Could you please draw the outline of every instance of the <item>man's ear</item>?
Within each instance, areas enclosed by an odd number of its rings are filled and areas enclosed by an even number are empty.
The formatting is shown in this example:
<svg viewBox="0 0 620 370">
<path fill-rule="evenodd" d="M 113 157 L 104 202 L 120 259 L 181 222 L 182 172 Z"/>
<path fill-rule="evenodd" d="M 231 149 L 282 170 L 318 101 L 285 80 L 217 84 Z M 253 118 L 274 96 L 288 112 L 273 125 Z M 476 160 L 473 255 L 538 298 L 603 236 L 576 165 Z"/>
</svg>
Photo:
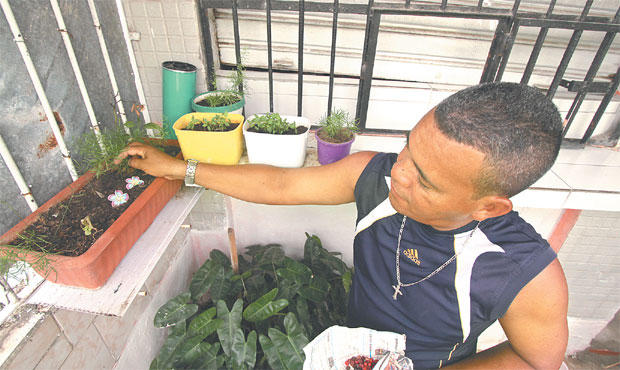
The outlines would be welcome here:
<svg viewBox="0 0 620 370">
<path fill-rule="evenodd" d="M 490 218 L 501 216 L 506 214 L 512 210 L 513 206 L 511 200 L 506 197 L 494 195 L 490 196 L 486 196 L 479 199 L 478 202 L 479 206 L 476 211 L 472 213 L 473 219 L 480 221 Z"/>
</svg>

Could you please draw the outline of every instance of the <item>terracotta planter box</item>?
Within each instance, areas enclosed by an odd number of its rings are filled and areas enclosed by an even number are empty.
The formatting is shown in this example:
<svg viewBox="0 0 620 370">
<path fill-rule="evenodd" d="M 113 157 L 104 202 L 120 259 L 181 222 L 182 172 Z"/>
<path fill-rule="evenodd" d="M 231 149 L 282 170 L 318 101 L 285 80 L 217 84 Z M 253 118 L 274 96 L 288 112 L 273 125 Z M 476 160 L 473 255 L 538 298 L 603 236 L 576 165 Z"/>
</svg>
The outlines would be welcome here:
<svg viewBox="0 0 620 370">
<path fill-rule="evenodd" d="M 97 289 L 104 284 L 127 253 L 143 233 L 151 224 L 160 211 L 180 188 L 183 183 L 182 179 L 173 181 L 162 178 L 156 178 L 135 200 L 108 229 L 95 242 L 84 254 L 76 257 L 71 257 L 56 255 L 49 255 L 53 269 L 46 277 L 43 271 L 36 271 L 50 282 L 64 285 L 92 289 Z M 94 173 L 87 173 L 76 180 L 0 237 L 0 245 L 9 243 L 41 214 L 45 212 L 54 205 L 66 199 L 81 189 L 94 177 Z"/>
</svg>

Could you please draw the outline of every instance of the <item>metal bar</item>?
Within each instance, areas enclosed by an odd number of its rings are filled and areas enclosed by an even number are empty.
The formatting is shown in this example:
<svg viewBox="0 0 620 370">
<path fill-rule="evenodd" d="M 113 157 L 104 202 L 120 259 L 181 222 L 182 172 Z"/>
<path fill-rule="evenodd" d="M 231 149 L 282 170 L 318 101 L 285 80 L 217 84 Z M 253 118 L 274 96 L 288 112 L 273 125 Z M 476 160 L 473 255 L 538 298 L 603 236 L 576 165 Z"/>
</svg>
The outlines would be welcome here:
<svg viewBox="0 0 620 370">
<path fill-rule="evenodd" d="M 242 63 L 240 41 L 240 36 L 238 16 L 237 9 L 237 0 L 233 0 L 233 7 L 232 11 L 233 19 L 233 25 L 235 48 L 236 64 L 235 73 L 239 73 L 239 68 Z M 243 83 L 241 83 L 235 88 L 243 95 Z"/>
<path fill-rule="evenodd" d="M 95 28 L 105 64 L 113 91 L 115 109 L 117 109 L 123 125 L 127 121 L 122 98 L 119 89 L 107 46 L 103 33 L 97 10 L 93 0 L 88 0 L 88 5 L 91 13 L 91 17 Z M 129 132 L 128 128 L 125 129 Z"/>
<path fill-rule="evenodd" d="M 447 0 L 442 0 L 440 7 L 442 11 L 446 11 L 445 10 L 447 6 Z"/>
<path fill-rule="evenodd" d="M 585 88 L 579 90 L 565 118 L 565 125 L 563 134 L 566 135 L 588 91 L 588 85 L 592 82 L 598 71 L 602 62 L 610 47 L 615 37 L 616 33 L 610 32 L 605 34 L 605 36 L 598 50 L 584 79 L 586 86 Z M 618 22 L 620 18 L 620 8 L 619 8 L 614 18 L 614 22 Z"/>
<path fill-rule="evenodd" d="M 542 27 L 538 35 L 531 54 L 525 69 L 524 73 L 520 82 L 522 84 L 526 84 L 528 83 L 539 55 L 548 32 L 548 27 Z M 548 18 L 551 16 L 557 0 L 552 0 L 549 6 L 545 17 Z"/>
<path fill-rule="evenodd" d="M 359 120 L 359 126 L 361 129 L 365 129 L 369 104 L 370 92 L 371 86 L 378 39 L 379 29 L 381 18 L 381 13 L 371 11 L 369 15 L 370 21 L 368 36 L 366 44 L 367 51 L 366 53 L 366 57 L 362 62 L 360 78 L 360 88 L 361 92 L 358 94 L 360 98 L 358 102 L 359 106 L 356 115 Z"/>
<path fill-rule="evenodd" d="M 498 23 L 489 51 L 481 77 L 480 83 L 485 83 L 494 81 L 498 66 L 501 60 L 501 53 L 507 33 L 509 32 L 511 20 L 510 18 L 502 18 Z"/>
<path fill-rule="evenodd" d="M 302 117 L 303 86 L 303 60 L 304 38 L 304 11 L 304 0 L 299 0 L 299 19 L 298 34 L 299 38 L 298 45 L 298 91 L 297 95 L 298 99 L 297 104 L 297 115 Z"/>
<path fill-rule="evenodd" d="M 96 115 L 94 111 L 88 91 L 79 65 L 77 59 L 62 13 L 59 5 L 58 0 L 49 0 L 58 25 L 58 30 L 64 43 L 71 66 L 75 76 L 89 119 L 94 132 L 99 141 L 100 149 L 106 151 L 100 139 L 100 130 Z"/>
<path fill-rule="evenodd" d="M 510 36 L 505 39 L 504 44 L 502 48 L 502 52 L 501 61 L 497 73 L 495 77 L 495 81 L 501 81 L 503 74 L 510 56 L 511 50 L 513 46 L 516 39 L 519 28 L 519 23 L 515 19 L 520 4 L 520 0 L 515 0 L 512 11 L 513 16 L 510 23 L 511 25 L 511 31 Z"/>
<path fill-rule="evenodd" d="M 205 53 L 206 65 L 207 89 L 210 91 L 216 89 L 215 65 L 211 34 L 209 17 L 207 8 L 205 4 L 207 0 L 202 0 L 198 2 L 198 10 L 200 22 L 200 28 L 202 35 L 202 45 Z"/>
<path fill-rule="evenodd" d="M 572 56 L 582 34 L 583 30 L 575 30 L 568 44 L 558 68 L 547 93 L 547 98 L 548 96 L 551 100 L 555 94 Z M 585 5 L 580 18 L 585 18 L 591 7 L 593 0 L 587 0 L 587 3 Z"/>
<path fill-rule="evenodd" d="M 511 9 L 485 8 L 481 13 L 477 6 L 453 5 L 447 5 L 446 10 L 442 11 L 440 5 L 430 4 L 412 4 L 408 7 L 398 3 L 382 3 L 372 9 L 383 14 L 420 15 L 445 16 L 451 17 L 479 19 L 497 19 L 504 16 L 511 16 Z M 297 0 L 272 0 L 271 7 L 273 11 L 283 10 L 288 11 L 299 11 L 299 6 Z M 333 13 L 331 3 L 306 1 L 304 5 L 306 12 Z M 367 5 L 345 3 L 340 5 L 339 10 L 340 14 L 356 14 L 363 15 L 367 14 Z M 266 6 L 265 0 L 238 0 L 239 9 L 265 10 Z M 230 8 L 230 0 L 207 0 L 207 8 Z M 587 16 L 583 21 L 590 23 L 600 23 L 604 24 L 609 22 L 609 17 L 595 16 Z M 542 19 L 546 16 L 541 13 L 521 12 L 517 15 L 522 19 Z M 552 20 L 579 21 L 581 16 L 562 14 L 551 16 Z"/>
<path fill-rule="evenodd" d="M 336 48 L 337 34 L 338 12 L 339 0 L 334 0 L 333 12 L 332 33 L 332 39 L 330 59 L 329 89 L 328 96 L 327 116 L 331 115 L 333 95 L 334 80 L 335 64 Z"/>
<path fill-rule="evenodd" d="M 481 11 L 483 6 L 484 0 L 479 0 L 477 7 L 477 11 L 479 12 Z"/>
<path fill-rule="evenodd" d="M 512 26 L 510 36 L 505 39 L 500 64 L 494 80 L 497 81 L 501 81 L 504 72 L 507 65 L 510 54 L 513 46 L 516 39 L 519 28 L 519 24 L 518 21 L 515 21 Z"/>
<path fill-rule="evenodd" d="M 410 14 L 413 12 L 418 15 L 442 14 L 441 5 L 425 4 L 409 4 L 404 5 L 396 3 L 383 3 L 372 10 L 383 12 L 388 12 L 396 14 Z M 329 13 L 333 12 L 332 4 L 325 2 L 311 2 L 307 1 L 304 5 L 306 11 L 310 12 Z M 340 5 L 339 12 L 345 14 L 358 14 L 362 15 L 366 14 L 367 5 L 344 3 Z M 275 11 L 281 10 L 288 11 L 298 11 L 298 3 L 295 1 L 272 0 L 271 8 Z M 263 0 L 238 0 L 239 9 L 266 10 L 266 2 Z M 445 11 L 449 13 L 456 13 L 467 16 L 468 13 L 477 13 L 478 11 L 477 6 L 447 5 Z M 208 8 L 230 8 L 230 0 L 208 0 Z M 484 14 L 499 16 L 505 16 L 510 15 L 510 11 L 505 9 L 500 9 L 486 8 Z M 472 16 L 476 18 L 479 17 L 475 14 Z M 428 12 L 430 14 L 421 14 L 420 12 L 424 13 Z"/>
<path fill-rule="evenodd" d="M 0 137 L 0 154 L 13 178 L 17 185 L 21 193 L 28 205 L 33 213 L 38 207 L 36 201 L 32 195 L 31 191 L 25 180 L 22 175 L 9 150 L 1 134 Z"/>
<path fill-rule="evenodd" d="M 132 69 L 132 73 L 134 77 L 134 82 L 138 96 L 139 101 L 142 106 L 141 114 L 143 115 L 145 122 L 151 122 L 150 113 L 147 105 L 146 104 L 146 99 L 140 76 L 138 67 L 130 37 L 127 22 L 127 18 L 124 11 L 122 0 L 116 0 L 116 5 L 126 45 L 128 51 L 128 55 Z M 148 129 L 149 135 L 152 135 L 152 131 Z"/>
<path fill-rule="evenodd" d="M 620 25 L 609 23 L 590 23 L 577 20 L 573 21 L 546 19 L 535 19 L 525 18 L 520 21 L 522 26 L 542 27 L 564 29 L 570 29 L 582 31 L 586 30 L 591 31 L 616 32 L 620 32 Z"/>
<path fill-rule="evenodd" d="M 362 60 L 360 74 L 360 78 L 358 86 L 358 94 L 357 98 L 355 118 L 360 124 L 360 128 L 364 127 L 360 119 L 363 99 L 362 99 L 364 87 L 366 80 L 364 77 L 366 68 L 366 62 L 369 44 L 368 40 L 370 33 L 370 28 L 372 12 L 372 8 L 374 4 L 374 0 L 369 0 L 367 7 L 365 30 L 364 40 L 362 54 Z M 363 124 L 365 125 L 365 121 Z"/>
<path fill-rule="evenodd" d="M 614 96 L 620 84 L 620 67 L 619 67 L 610 85 L 609 89 L 603 98 L 589 126 L 584 135 L 580 141 L 580 143 L 585 144 L 591 137 L 597 125 L 605 111 L 608 105 Z"/>
<path fill-rule="evenodd" d="M 24 40 L 23 36 L 20 29 L 8 0 L 0 0 L 0 6 L 4 13 L 14 38 L 17 47 L 21 55 L 44 111 L 49 124 L 55 138 L 58 144 L 60 152 L 63 158 L 72 179 L 76 180 L 78 175 L 71 158 L 70 154 L 51 107 L 47 98 L 45 90 L 42 84 Z"/>
<path fill-rule="evenodd" d="M 274 112 L 274 106 L 273 99 L 274 101 L 273 82 L 273 77 L 272 54 L 272 46 L 271 23 L 271 0 L 266 0 L 266 6 L 267 28 L 267 37 L 268 59 L 268 65 L 269 87 L 269 112 L 272 113 Z"/>
</svg>

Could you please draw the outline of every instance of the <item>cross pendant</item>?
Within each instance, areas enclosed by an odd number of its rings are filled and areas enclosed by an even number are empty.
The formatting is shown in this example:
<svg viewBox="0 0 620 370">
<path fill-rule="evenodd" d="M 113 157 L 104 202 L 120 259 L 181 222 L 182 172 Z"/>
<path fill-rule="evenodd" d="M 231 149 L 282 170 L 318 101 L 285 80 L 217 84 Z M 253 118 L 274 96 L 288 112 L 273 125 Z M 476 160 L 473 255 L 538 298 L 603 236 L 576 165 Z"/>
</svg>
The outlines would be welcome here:
<svg viewBox="0 0 620 370">
<path fill-rule="evenodd" d="M 393 295 L 393 299 L 396 300 L 397 300 L 397 295 L 402 295 L 402 292 L 400 291 L 401 285 L 399 284 L 398 286 L 392 285 L 392 286 L 395 291 Z"/>
</svg>

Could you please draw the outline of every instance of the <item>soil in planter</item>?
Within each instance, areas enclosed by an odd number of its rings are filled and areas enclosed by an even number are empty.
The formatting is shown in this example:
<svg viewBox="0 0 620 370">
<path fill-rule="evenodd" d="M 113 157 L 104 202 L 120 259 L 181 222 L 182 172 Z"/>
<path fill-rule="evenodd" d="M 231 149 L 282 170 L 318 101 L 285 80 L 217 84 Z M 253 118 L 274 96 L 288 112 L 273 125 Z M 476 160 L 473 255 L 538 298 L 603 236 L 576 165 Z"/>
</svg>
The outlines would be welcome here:
<svg viewBox="0 0 620 370">
<path fill-rule="evenodd" d="M 137 169 L 129 173 L 120 174 L 115 172 L 110 172 L 94 178 L 77 193 L 52 207 L 44 213 L 32 224 L 25 229 L 22 235 L 32 233 L 42 238 L 50 244 L 45 244 L 47 253 L 73 257 L 78 256 L 86 252 L 91 246 L 154 180 L 155 178 Z M 116 207 L 112 207 L 111 203 L 107 198 L 109 194 L 114 194 L 115 190 L 120 190 L 129 195 L 128 202 Z M 131 189 L 126 189 L 126 178 L 138 175 L 145 185 L 135 186 Z M 81 223 L 88 216 L 93 227 L 91 235 L 86 235 Z M 20 241 L 14 241 L 14 245 Z"/>
<path fill-rule="evenodd" d="M 289 129 L 283 133 L 281 134 L 284 135 L 297 135 L 305 133 L 308 129 L 307 127 L 303 126 L 299 126 L 294 129 Z M 258 129 L 254 127 L 249 127 L 247 131 L 257 133 L 269 133 Z"/>
<path fill-rule="evenodd" d="M 192 128 L 191 129 L 185 128 L 183 128 L 183 130 L 190 131 L 197 131 L 216 132 L 227 132 L 235 130 L 239 125 L 239 123 L 231 123 L 229 127 L 227 129 L 220 131 L 215 131 L 209 130 L 201 125 L 196 125 Z"/>
<path fill-rule="evenodd" d="M 207 107 L 219 107 L 231 105 L 238 103 L 238 102 L 242 100 L 239 98 L 234 101 L 223 102 L 215 104 L 209 104 L 207 100 L 205 99 L 195 102 L 195 104 L 200 106 Z"/>
<path fill-rule="evenodd" d="M 147 174 L 140 170 L 129 168 L 129 172 L 120 173 L 112 171 L 94 178 L 79 191 L 70 197 L 52 207 L 46 212 L 40 215 L 37 220 L 25 229 L 20 235 L 28 235 L 33 234 L 49 242 L 44 244 L 47 253 L 75 257 L 85 253 L 96 240 L 103 234 L 156 178 Z M 120 190 L 129 195 L 128 202 L 114 208 L 107 197 L 116 191 Z M 144 181 L 143 185 L 135 186 L 130 189 L 126 188 L 126 179 L 136 175 Z M 81 222 L 88 216 L 93 228 L 90 235 L 86 235 Z M 179 152 L 179 147 L 166 147 L 165 152 L 174 156 Z M 17 240 L 8 244 L 16 245 L 22 241 Z M 38 251 L 35 247 L 32 251 Z"/>
<path fill-rule="evenodd" d="M 344 143 L 349 141 L 353 138 L 353 134 L 350 131 L 346 130 L 342 130 L 334 137 L 333 138 L 327 135 L 327 134 L 324 130 L 320 130 L 318 134 L 319 138 L 324 141 L 326 142 L 333 143 Z"/>
</svg>

